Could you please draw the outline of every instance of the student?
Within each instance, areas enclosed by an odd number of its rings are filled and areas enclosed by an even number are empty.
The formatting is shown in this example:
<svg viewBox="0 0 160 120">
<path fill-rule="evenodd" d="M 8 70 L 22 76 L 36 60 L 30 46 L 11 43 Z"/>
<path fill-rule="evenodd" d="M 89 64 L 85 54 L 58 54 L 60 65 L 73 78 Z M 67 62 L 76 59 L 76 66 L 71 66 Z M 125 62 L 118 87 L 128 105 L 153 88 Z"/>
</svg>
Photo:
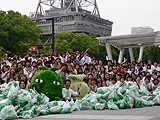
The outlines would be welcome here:
<svg viewBox="0 0 160 120">
<path fill-rule="evenodd" d="M 65 88 L 63 88 L 62 92 L 63 100 L 67 101 L 65 100 L 71 100 L 72 95 L 73 96 L 76 96 L 80 94 L 79 89 L 80 91 L 81 84 L 78 84 L 77 88 L 77 92 L 75 92 L 71 89 L 70 88 L 71 82 L 68 78 L 65 82 Z"/>
</svg>

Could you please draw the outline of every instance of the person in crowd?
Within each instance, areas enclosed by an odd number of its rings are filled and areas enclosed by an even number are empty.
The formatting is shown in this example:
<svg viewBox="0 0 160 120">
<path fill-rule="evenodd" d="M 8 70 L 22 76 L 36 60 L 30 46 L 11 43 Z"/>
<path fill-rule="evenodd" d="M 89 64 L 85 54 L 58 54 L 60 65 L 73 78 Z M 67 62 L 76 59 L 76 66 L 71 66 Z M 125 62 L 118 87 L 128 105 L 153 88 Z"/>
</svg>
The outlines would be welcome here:
<svg viewBox="0 0 160 120">
<path fill-rule="evenodd" d="M 102 83 L 102 87 L 107 87 L 105 80 L 103 80 Z"/>
<path fill-rule="evenodd" d="M 71 82 L 68 78 L 66 81 L 65 79 L 65 86 L 62 91 L 63 100 L 65 101 L 69 100 L 70 101 L 72 96 L 76 96 L 80 94 L 80 90 L 79 92 L 81 85 L 82 84 L 78 84 L 77 88 L 77 92 L 76 92 L 71 89 L 70 88 Z"/>
<path fill-rule="evenodd" d="M 156 77 L 153 81 L 152 88 L 153 92 L 159 85 L 160 87 L 158 79 Z"/>
<path fill-rule="evenodd" d="M 122 76 L 120 79 L 120 82 L 124 84 L 125 84 L 125 77 Z"/>
<path fill-rule="evenodd" d="M 96 77 L 97 81 L 97 87 L 102 87 L 102 79 L 100 75 L 99 75 Z"/>
<path fill-rule="evenodd" d="M 104 81 L 106 81 L 106 86 L 110 86 L 111 84 L 110 77 L 109 73 L 106 72 L 104 77 Z"/>
<path fill-rule="evenodd" d="M 91 82 L 91 86 L 89 88 L 89 93 L 91 91 L 96 92 L 98 87 L 97 85 L 97 81 L 96 78 L 92 78 Z"/>
<path fill-rule="evenodd" d="M 112 77 L 111 82 L 111 83 L 110 87 L 116 84 L 117 81 L 115 77 Z"/>
<path fill-rule="evenodd" d="M 19 83 L 19 89 L 26 89 L 26 82 L 23 80 L 22 79 Z"/>
</svg>

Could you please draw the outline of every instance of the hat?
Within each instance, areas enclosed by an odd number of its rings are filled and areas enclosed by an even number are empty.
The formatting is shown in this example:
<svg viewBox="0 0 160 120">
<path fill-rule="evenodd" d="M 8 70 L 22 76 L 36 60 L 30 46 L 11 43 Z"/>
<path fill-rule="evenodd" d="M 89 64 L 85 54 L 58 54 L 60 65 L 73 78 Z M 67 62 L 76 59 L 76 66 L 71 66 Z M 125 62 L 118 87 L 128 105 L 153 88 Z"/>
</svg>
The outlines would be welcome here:
<svg viewBox="0 0 160 120">
<path fill-rule="evenodd" d="M 117 69 L 117 67 L 113 67 L 113 70 Z"/>
</svg>

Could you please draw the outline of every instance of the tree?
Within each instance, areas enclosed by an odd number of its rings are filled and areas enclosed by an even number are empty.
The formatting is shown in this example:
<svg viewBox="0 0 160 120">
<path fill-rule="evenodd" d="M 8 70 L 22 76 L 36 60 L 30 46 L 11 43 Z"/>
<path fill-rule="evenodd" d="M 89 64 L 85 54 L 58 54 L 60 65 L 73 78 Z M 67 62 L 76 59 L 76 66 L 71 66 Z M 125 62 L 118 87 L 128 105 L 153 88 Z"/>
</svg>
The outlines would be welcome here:
<svg viewBox="0 0 160 120">
<path fill-rule="evenodd" d="M 37 27 L 35 22 L 30 19 L 25 15 L 23 16 L 18 12 L 10 11 L 6 12 L 4 11 L 0 11 L 0 46 L 1 46 L 6 50 L 12 52 L 10 53 L 15 53 L 17 52 L 22 53 L 27 52 L 31 44 L 32 45 L 33 45 L 41 43 L 40 39 L 39 39 L 41 35 L 42 30 Z"/>
<path fill-rule="evenodd" d="M 2 47 L 0 45 L 0 56 L 4 56 L 2 57 L 6 56 L 6 54 L 10 53 L 10 52 L 6 50 Z"/>
<path fill-rule="evenodd" d="M 90 48 L 90 50 L 89 51 L 91 56 L 95 56 L 95 55 L 99 54 L 99 47 L 98 40 L 95 39 L 96 36 L 94 35 L 88 35 L 84 33 L 76 33 L 66 32 L 62 32 L 64 33 L 59 33 L 55 35 L 55 50 L 58 52 L 66 51 L 70 51 L 71 52 L 76 50 L 77 51 L 83 52 L 87 49 Z"/>
</svg>

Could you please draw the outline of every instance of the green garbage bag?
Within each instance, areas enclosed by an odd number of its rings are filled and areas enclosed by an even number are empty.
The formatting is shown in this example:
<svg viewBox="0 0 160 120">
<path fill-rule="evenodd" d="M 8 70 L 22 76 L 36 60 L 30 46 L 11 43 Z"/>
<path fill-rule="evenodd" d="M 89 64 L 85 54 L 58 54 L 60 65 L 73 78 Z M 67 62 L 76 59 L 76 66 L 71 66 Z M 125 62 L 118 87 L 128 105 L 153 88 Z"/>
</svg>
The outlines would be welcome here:
<svg viewBox="0 0 160 120">
<path fill-rule="evenodd" d="M 14 87 L 18 87 L 19 89 L 19 81 L 12 81 L 8 83 L 8 88 L 10 88 L 13 84 Z"/>
<path fill-rule="evenodd" d="M 80 100 L 76 99 L 75 104 L 74 103 L 75 108 L 74 111 L 80 111 L 81 107 Z"/>
<path fill-rule="evenodd" d="M 92 91 L 88 94 L 86 95 L 82 98 L 82 101 L 88 101 L 89 102 L 93 99 L 97 99 L 96 93 Z"/>
<path fill-rule="evenodd" d="M 160 95 L 158 95 L 153 99 L 153 103 L 156 105 L 159 105 L 160 103 Z"/>
<path fill-rule="evenodd" d="M 136 98 L 134 104 L 135 107 L 138 108 L 143 106 L 143 104 L 142 99 L 138 98 Z"/>
<path fill-rule="evenodd" d="M 117 93 L 117 91 L 115 90 L 108 96 L 108 100 L 112 100 L 115 101 L 123 99 L 123 95 L 121 93 Z"/>
<path fill-rule="evenodd" d="M 20 107 L 24 107 L 26 104 L 30 103 L 31 105 L 32 100 L 33 100 L 30 93 L 27 91 L 22 89 L 18 91 L 20 92 L 19 93 L 17 97 L 18 102 L 20 106 Z"/>
<path fill-rule="evenodd" d="M 53 107 L 58 106 L 58 101 L 50 101 L 52 102 L 48 102 L 47 105 L 47 106 L 49 109 Z"/>
<path fill-rule="evenodd" d="M 22 111 L 21 116 L 23 119 L 28 119 L 33 118 L 33 111 L 31 110 L 27 110 L 29 111 Z"/>
<path fill-rule="evenodd" d="M 108 96 L 109 95 L 103 94 L 97 94 L 96 97 L 97 95 L 97 100 L 107 100 Z"/>
<path fill-rule="evenodd" d="M 31 110 L 33 113 L 33 115 L 34 117 L 40 115 L 40 107 L 37 105 L 33 105 L 35 106 L 32 106 Z"/>
<path fill-rule="evenodd" d="M 123 100 L 119 100 L 118 103 L 118 107 L 121 109 L 127 109 L 129 107 L 127 103 L 126 103 L 124 99 Z"/>
<path fill-rule="evenodd" d="M 153 91 L 153 95 L 160 95 L 160 87 L 158 87 Z"/>
<path fill-rule="evenodd" d="M 117 93 L 119 93 L 123 94 L 127 91 L 125 90 L 128 89 L 128 84 L 126 83 L 122 85 L 122 86 L 118 88 Z"/>
<path fill-rule="evenodd" d="M 0 110 L 1 110 L 6 106 L 11 105 L 11 101 L 7 99 L 3 99 L 5 100 L 1 100 L 0 103 Z"/>
<path fill-rule="evenodd" d="M 0 101 L 7 98 L 7 96 L 3 94 L 3 92 L 0 88 Z"/>
<path fill-rule="evenodd" d="M 152 94 L 147 90 L 145 86 L 141 85 L 140 86 L 140 91 L 139 89 L 140 94 L 149 96 L 150 95 Z"/>
<path fill-rule="evenodd" d="M 50 112 L 47 106 L 48 105 L 40 105 L 40 114 L 45 115 L 46 115 L 50 114 Z"/>
<path fill-rule="evenodd" d="M 108 93 L 109 95 L 112 91 L 110 87 L 99 87 L 98 89 L 97 87 L 97 92 L 95 93 L 99 94 L 103 94 Z"/>
<path fill-rule="evenodd" d="M 143 105 L 147 107 L 153 106 L 154 105 L 153 101 L 149 101 L 143 100 Z"/>
<path fill-rule="evenodd" d="M 38 96 L 37 101 L 41 104 L 47 104 L 49 102 L 49 98 L 44 94 L 42 93 Z"/>
<path fill-rule="evenodd" d="M 133 84 L 134 85 L 129 86 L 128 90 L 129 89 L 132 91 L 136 92 L 137 90 L 137 93 L 139 89 L 137 85 Z"/>
<path fill-rule="evenodd" d="M 62 108 L 61 106 L 54 106 L 56 107 L 52 107 L 49 109 L 50 113 L 61 113 L 59 112 L 63 109 Z"/>
<path fill-rule="evenodd" d="M 108 107 L 111 111 L 111 109 L 114 110 L 118 110 L 118 106 L 112 101 L 108 101 L 107 104 Z"/>
<path fill-rule="evenodd" d="M 134 99 L 131 97 L 127 95 L 127 96 L 124 97 L 125 102 L 127 103 L 128 107 L 133 108 L 134 104 Z"/>
<path fill-rule="evenodd" d="M 96 103 L 95 108 L 97 110 L 103 110 L 105 106 L 105 104 L 100 103 Z"/>
<path fill-rule="evenodd" d="M 136 97 L 135 92 L 129 89 L 127 89 L 125 95 L 127 95 L 135 99 Z"/>
<path fill-rule="evenodd" d="M 5 83 L 1 85 L 1 90 L 3 93 L 4 97 L 7 97 L 9 90 L 8 84 Z"/>
<path fill-rule="evenodd" d="M 1 115 L 2 119 L 16 119 L 17 118 L 17 114 L 15 110 L 13 105 L 8 105 L 10 106 L 5 106 L 1 111 Z"/>
<path fill-rule="evenodd" d="M 119 81 L 117 81 L 115 85 L 112 87 L 116 90 L 117 90 L 124 84 Z"/>
<path fill-rule="evenodd" d="M 98 104 L 98 100 L 96 99 L 94 99 L 90 101 L 90 106 L 91 104 L 92 109 L 95 109 L 95 106 L 97 102 Z"/>
<path fill-rule="evenodd" d="M 69 113 L 72 113 L 72 108 L 69 103 L 70 102 L 65 102 L 67 103 L 64 103 L 62 110 L 59 112 L 63 114 Z"/>
<path fill-rule="evenodd" d="M 152 101 L 153 99 L 153 97 L 151 96 L 142 96 L 143 99 L 147 101 Z"/>
<path fill-rule="evenodd" d="M 87 101 L 82 101 L 80 102 L 81 106 L 81 110 L 85 110 L 90 109 L 90 103 Z"/>
</svg>

